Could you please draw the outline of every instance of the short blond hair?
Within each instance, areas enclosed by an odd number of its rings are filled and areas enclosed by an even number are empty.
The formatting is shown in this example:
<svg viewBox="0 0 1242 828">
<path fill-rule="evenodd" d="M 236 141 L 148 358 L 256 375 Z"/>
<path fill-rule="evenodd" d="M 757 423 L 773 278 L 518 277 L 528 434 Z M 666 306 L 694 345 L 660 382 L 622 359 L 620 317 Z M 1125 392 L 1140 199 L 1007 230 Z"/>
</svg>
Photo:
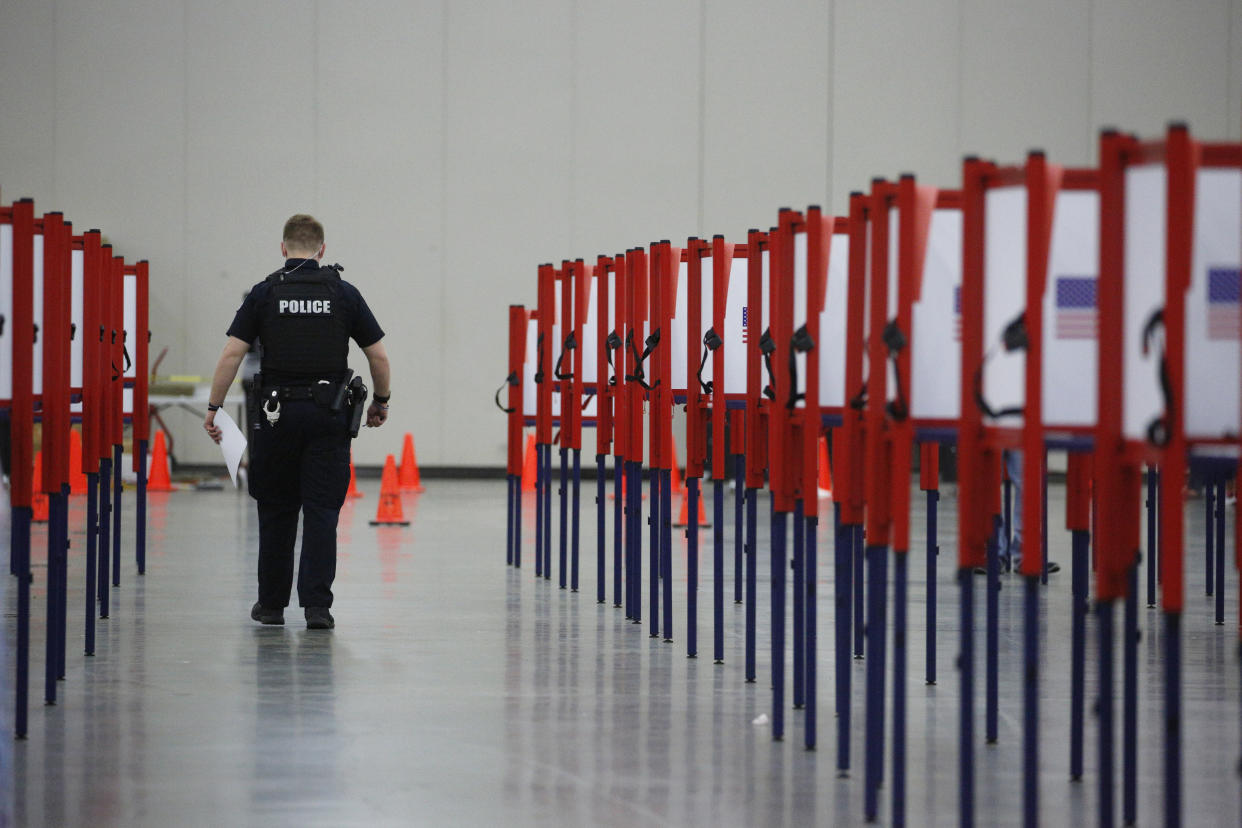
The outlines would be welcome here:
<svg viewBox="0 0 1242 828">
<path fill-rule="evenodd" d="M 324 244 L 324 230 L 322 224 L 312 216 L 307 214 L 296 214 L 288 219 L 284 226 L 282 239 L 286 248 L 300 252 L 315 252 Z"/>
</svg>

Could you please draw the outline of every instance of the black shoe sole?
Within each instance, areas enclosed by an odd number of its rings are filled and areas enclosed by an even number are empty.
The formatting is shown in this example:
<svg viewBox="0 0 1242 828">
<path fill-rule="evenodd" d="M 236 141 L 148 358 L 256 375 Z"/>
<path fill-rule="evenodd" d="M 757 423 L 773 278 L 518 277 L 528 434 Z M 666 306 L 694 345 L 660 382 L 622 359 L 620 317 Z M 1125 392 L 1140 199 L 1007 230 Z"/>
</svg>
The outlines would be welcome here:
<svg viewBox="0 0 1242 828">
<path fill-rule="evenodd" d="M 307 620 L 307 629 L 315 630 L 330 629 L 334 629 L 334 622 L 319 620 Z"/>
<path fill-rule="evenodd" d="M 283 626 L 285 623 L 283 612 L 277 615 L 273 614 L 264 614 L 253 608 L 251 614 L 252 620 L 264 625 L 279 625 Z"/>
</svg>

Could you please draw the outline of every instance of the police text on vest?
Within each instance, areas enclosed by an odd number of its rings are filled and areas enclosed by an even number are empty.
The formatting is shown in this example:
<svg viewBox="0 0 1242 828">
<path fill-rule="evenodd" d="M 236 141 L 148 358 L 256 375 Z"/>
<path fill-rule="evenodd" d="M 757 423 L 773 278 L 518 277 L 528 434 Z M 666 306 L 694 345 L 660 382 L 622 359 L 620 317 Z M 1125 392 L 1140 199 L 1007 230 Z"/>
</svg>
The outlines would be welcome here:
<svg viewBox="0 0 1242 828">
<path fill-rule="evenodd" d="M 280 299 L 278 305 L 278 313 L 285 315 L 297 315 L 310 314 L 319 315 L 331 313 L 331 299 Z"/>
</svg>

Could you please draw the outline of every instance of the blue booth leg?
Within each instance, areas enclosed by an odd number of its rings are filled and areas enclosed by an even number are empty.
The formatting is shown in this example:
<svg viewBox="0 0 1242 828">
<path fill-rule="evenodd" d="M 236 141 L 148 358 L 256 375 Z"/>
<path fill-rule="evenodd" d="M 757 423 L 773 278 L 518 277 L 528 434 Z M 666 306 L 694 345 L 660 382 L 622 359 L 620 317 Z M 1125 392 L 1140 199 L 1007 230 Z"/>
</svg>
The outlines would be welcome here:
<svg viewBox="0 0 1242 828">
<path fill-rule="evenodd" d="M 854 617 L 853 621 L 854 643 L 854 658 L 862 658 L 864 654 L 865 616 L 864 595 L 865 563 L 864 530 L 862 524 L 853 525 L 854 536 L 852 540 L 852 546 L 854 558 L 853 582 L 854 592 L 853 599 Z"/>
<path fill-rule="evenodd" d="M 1157 487 L 1157 474 L 1154 467 L 1148 465 L 1146 473 L 1146 484 L 1147 538 L 1146 554 L 1147 572 L 1147 606 L 1153 609 L 1156 605 L 1158 512 Z"/>
<path fill-rule="evenodd" d="M 757 555 L 756 546 L 758 489 L 748 489 L 746 491 L 746 540 L 745 549 L 746 561 L 745 596 L 744 673 L 745 681 L 750 683 L 756 680 L 756 622 L 757 603 L 756 599 L 757 581 Z"/>
<path fill-rule="evenodd" d="M 772 510 L 771 517 L 771 600 L 770 606 L 771 628 L 771 657 L 773 738 L 778 741 L 783 738 L 784 722 L 785 594 L 786 590 L 785 571 L 787 565 L 786 548 L 787 518 L 789 513 Z"/>
<path fill-rule="evenodd" d="M 1035 577 L 1024 577 L 1024 660 L 1023 777 L 1023 825 L 1032 828 L 1038 825 L 1038 809 L 1039 787 L 1038 773 L 1039 711 L 1039 579 Z"/>
<path fill-rule="evenodd" d="M 122 497 L 123 490 L 122 481 L 122 446 L 115 445 L 113 451 L 114 455 L 113 470 L 113 482 L 114 488 L 112 530 L 112 553 L 113 557 L 112 578 L 112 584 L 115 588 L 120 586 L 121 537 Z"/>
<path fill-rule="evenodd" d="M 596 494 L 597 516 L 597 602 L 602 604 L 606 602 L 606 555 L 607 551 L 606 528 L 606 464 L 605 455 L 597 453 L 597 490 Z"/>
<path fill-rule="evenodd" d="M 837 764 L 838 776 L 848 776 L 850 760 L 851 686 L 850 650 L 851 646 L 852 590 L 853 553 L 852 548 L 853 526 L 840 524 L 840 503 L 834 503 L 834 588 L 835 610 L 835 709 L 838 727 L 837 740 Z"/>
<path fill-rule="evenodd" d="M 98 473 L 87 473 L 87 493 L 86 504 L 87 508 L 85 561 L 86 571 L 84 593 L 85 615 L 85 639 L 84 650 L 86 656 L 93 656 L 95 651 L 95 615 L 97 599 L 97 562 L 98 518 Z"/>
<path fill-rule="evenodd" d="M 99 510 L 99 533 L 97 583 L 98 610 L 100 618 L 108 618 L 110 613 L 109 600 L 110 596 L 108 586 L 111 561 L 110 549 L 111 539 L 112 460 L 105 458 L 100 461 L 99 484 L 100 505 Z"/>
<path fill-rule="evenodd" d="M 660 579 L 662 571 L 660 540 L 660 524 L 663 504 L 661 489 L 662 480 L 660 470 L 653 468 L 650 473 L 649 500 L 650 504 L 649 533 L 649 615 L 650 637 L 657 638 L 660 633 Z"/>
<path fill-rule="evenodd" d="M 722 664 L 724 660 L 724 538 L 723 533 L 724 511 L 724 480 L 715 480 L 713 486 L 713 510 L 715 529 L 713 539 L 713 563 L 714 573 L 713 596 L 713 655 L 715 663 Z M 736 579 L 739 585 L 741 579 Z"/>
<path fill-rule="evenodd" d="M 558 491 L 560 512 L 559 517 L 559 533 L 558 560 L 559 566 L 558 583 L 559 589 L 566 589 L 568 585 L 568 528 L 569 506 L 568 502 L 569 490 L 569 466 L 568 449 L 563 447 L 559 450 L 560 468 L 560 483 Z"/>
<path fill-rule="evenodd" d="M 1182 752 L 1181 707 L 1182 658 L 1181 613 L 1168 612 L 1164 614 L 1165 628 L 1164 655 L 1165 670 L 1164 753 L 1164 825 L 1179 828 L 1182 823 Z"/>
<path fill-rule="evenodd" d="M 893 738 L 891 820 L 894 826 L 905 826 L 906 760 L 906 725 L 907 627 L 907 603 L 908 553 L 899 551 L 895 556 L 894 601 L 894 615 L 893 720 Z"/>
<path fill-rule="evenodd" d="M 571 521 L 570 590 L 577 593 L 579 586 L 580 520 L 581 476 L 581 449 L 574 449 L 572 461 Z"/>
<path fill-rule="evenodd" d="M 514 475 L 514 504 L 513 533 L 514 539 L 513 562 L 514 568 L 520 568 L 522 555 L 522 541 L 521 534 L 523 507 L 523 495 L 521 485 L 521 475 Z"/>
<path fill-rule="evenodd" d="M 1072 781 L 1079 781 L 1083 774 L 1083 764 L 1085 729 L 1085 664 L 1086 618 L 1088 607 L 1089 554 L 1090 536 L 1087 531 L 1075 530 L 1072 534 L 1072 582 L 1071 586 L 1072 602 L 1070 748 L 1070 777 Z"/>
<path fill-rule="evenodd" d="M 999 554 L 995 535 L 988 542 L 987 551 L 986 640 L 985 651 L 985 738 L 988 745 L 998 742 L 999 718 L 999 591 L 1001 587 L 999 579 Z"/>
<path fill-rule="evenodd" d="M 1223 625 L 1225 621 L 1225 608 L 1224 604 L 1225 592 L 1225 523 L 1226 501 L 1226 482 L 1223 478 L 1218 481 L 1215 502 L 1216 508 L 1215 517 L 1216 547 L 1215 570 L 1215 620 L 1217 625 Z"/>
<path fill-rule="evenodd" d="M 936 630 L 937 572 L 938 543 L 937 508 L 940 492 L 929 489 L 926 493 L 927 511 L 927 553 L 926 659 L 926 684 L 933 686 L 936 682 Z"/>
<path fill-rule="evenodd" d="M 661 481 L 660 546 L 661 577 L 663 584 L 663 602 L 664 614 L 663 637 L 666 642 L 671 642 L 673 638 L 672 565 L 672 539 L 671 490 L 671 469 L 661 469 L 659 473 Z"/>
<path fill-rule="evenodd" d="M 138 451 L 136 501 L 136 525 L 135 548 L 137 569 L 139 575 L 145 575 L 146 563 L 147 487 L 147 456 L 148 446 L 146 440 L 139 440 Z"/>
<path fill-rule="evenodd" d="M 888 546 L 869 546 L 866 551 L 869 574 L 868 593 L 866 695 L 866 738 L 864 772 L 864 813 L 867 821 L 874 821 L 878 814 L 879 790 L 883 775 L 884 718 L 886 653 L 885 654 Z"/>
<path fill-rule="evenodd" d="M 805 639 L 804 670 L 805 746 L 808 750 L 816 748 L 817 732 L 817 578 L 817 516 L 806 517 L 804 545 L 804 605 Z"/>
<path fill-rule="evenodd" d="M 1128 589 L 1124 607 L 1123 650 L 1123 792 L 1123 821 L 1128 825 L 1135 824 L 1137 812 L 1138 705 L 1138 640 L 1139 636 L 1138 617 L 1138 563 L 1137 559 L 1128 571 Z"/>
<path fill-rule="evenodd" d="M 623 566 L 625 507 L 623 494 L 624 486 L 624 477 L 623 462 L 620 457 L 614 456 L 614 464 L 613 477 L 614 482 L 613 535 L 614 550 L 613 561 L 613 602 L 616 609 L 624 606 L 623 587 Z"/>
<path fill-rule="evenodd" d="M 734 540 L 735 559 L 734 564 L 734 598 L 735 604 L 742 604 L 744 599 L 743 589 L 744 581 L 744 574 L 743 570 L 744 554 L 747 542 L 744 525 L 746 492 L 745 481 L 745 456 L 740 454 L 735 456 L 735 484 L 734 523 L 735 527 Z"/>
<path fill-rule="evenodd" d="M 1098 787 L 1097 792 L 1098 824 L 1102 826 L 1112 826 L 1115 818 L 1114 775 L 1114 709 L 1113 705 L 1114 683 L 1114 600 L 1102 600 L 1097 603 L 1098 637 L 1098 696 L 1096 706 L 1098 726 Z"/>
<path fill-rule="evenodd" d="M 33 514 L 31 507 L 12 507 L 10 520 L 11 566 L 17 582 L 16 655 L 16 675 L 14 721 L 16 738 L 23 739 L 27 737 L 28 721 L 30 611 L 30 589 L 32 576 L 30 567 L 31 547 L 31 525 Z"/>
<path fill-rule="evenodd" d="M 974 826 L 974 615 L 973 572 L 969 567 L 959 569 L 958 576 L 961 589 L 960 610 L 960 635 L 961 641 L 959 670 L 961 674 L 961 689 L 959 697 L 959 807 L 960 825 Z"/>
<path fill-rule="evenodd" d="M 805 628 L 803 592 L 804 582 L 804 562 L 805 524 L 803 504 L 800 498 L 795 503 L 793 526 L 793 553 L 791 562 L 793 577 L 792 618 L 792 644 L 793 648 L 792 667 L 792 702 L 795 709 L 804 708 L 804 638 Z"/>
<path fill-rule="evenodd" d="M 698 524 L 699 478 L 691 478 L 686 481 L 687 491 L 687 580 L 687 657 L 697 657 L 697 601 L 699 574 Z M 668 588 L 671 592 L 671 576 Z"/>
</svg>

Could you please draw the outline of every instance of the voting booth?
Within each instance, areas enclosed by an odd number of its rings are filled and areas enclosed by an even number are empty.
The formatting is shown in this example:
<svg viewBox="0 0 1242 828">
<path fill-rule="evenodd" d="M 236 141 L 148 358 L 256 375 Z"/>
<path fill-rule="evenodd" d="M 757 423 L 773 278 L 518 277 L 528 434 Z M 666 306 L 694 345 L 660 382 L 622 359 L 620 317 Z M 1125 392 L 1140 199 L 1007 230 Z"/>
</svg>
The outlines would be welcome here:
<svg viewBox="0 0 1242 828">
<path fill-rule="evenodd" d="M 20 739 L 28 728 L 29 653 L 31 594 L 31 522 L 47 522 L 45 661 L 44 702 L 56 703 L 59 682 L 65 678 L 68 623 L 68 577 L 70 466 L 79 459 L 93 482 L 98 483 L 103 444 L 116 445 L 118 458 L 123 438 L 122 417 L 131 419 L 135 450 L 145 450 L 147 419 L 148 268 L 144 261 L 126 270 L 120 260 L 105 255 L 97 229 L 75 237 L 72 226 L 58 211 L 37 216 L 31 199 L 0 208 L 0 414 L 6 421 L 11 446 L 10 503 L 10 571 L 17 579 L 15 730 Z M 113 585 L 119 585 L 121 544 L 119 518 L 109 524 L 113 501 L 120 507 L 120 475 L 102 487 L 92 485 L 87 494 L 85 621 L 85 652 L 95 652 L 95 615 L 107 616 L 110 584 L 96 573 L 114 571 Z M 136 550 L 139 573 L 143 572 L 145 529 L 145 475 L 139 475 Z M 83 456 L 70 458 L 71 430 L 74 420 L 82 421 Z M 129 337 L 132 344 L 113 354 L 113 337 Z M 36 435 L 40 446 L 37 465 L 34 451 Z"/>
</svg>

